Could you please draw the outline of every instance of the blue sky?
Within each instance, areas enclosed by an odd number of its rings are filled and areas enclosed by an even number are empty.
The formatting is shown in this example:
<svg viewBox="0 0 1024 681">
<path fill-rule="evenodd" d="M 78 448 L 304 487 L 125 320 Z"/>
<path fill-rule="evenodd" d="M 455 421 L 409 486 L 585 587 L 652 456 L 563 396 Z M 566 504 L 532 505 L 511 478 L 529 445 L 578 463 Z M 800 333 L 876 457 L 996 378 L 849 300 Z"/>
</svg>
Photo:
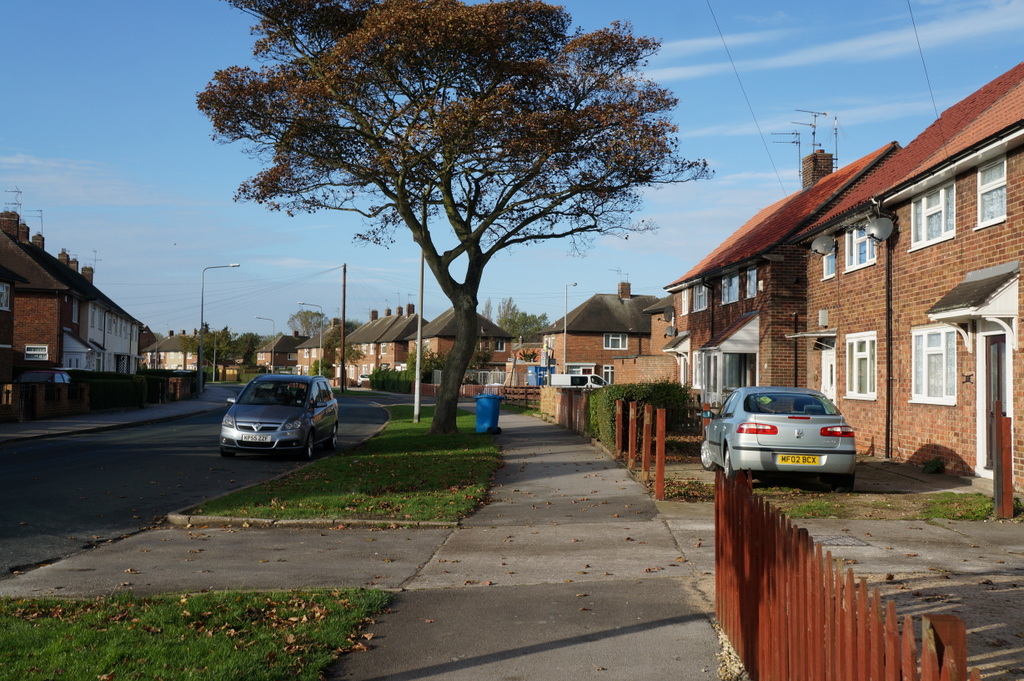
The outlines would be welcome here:
<svg viewBox="0 0 1024 681">
<path fill-rule="evenodd" d="M 282 332 L 300 300 L 320 305 L 336 317 L 341 308 L 341 264 L 347 264 L 347 318 L 366 321 L 370 311 L 416 302 L 419 256 L 404 233 L 390 249 L 354 243 L 357 219 L 335 212 L 292 218 L 232 199 L 237 186 L 259 169 L 239 146 L 213 143 L 209 122 L 196 111 L 195 97 L 217 69 L 249 61 L 251 53 L 250 18 L 218 0 L 37 0 L 6 3 L 0 78 L 0 197 L 4 209 L 19 209 L 33 232 L 42 230 L 49 253 L 64 249 L 95 270 L 95 283 L 124 309 L 159 333 L 198 327 L 202 268 L 237 262 L 241 267 L 206 272 L 204 317 L 213 326 L 261 333 Z M 649 75 L 675 92 L 681 103 L 676 114 L 684 156 L 709 160 L 715 179 L 652 191 L 637 218 L 653 218 L 661 227 L 656 234 L 599 240 L 585 257 L 572 257 L 560 242 L 519 249 L 491 263 L 480 293 L 480 302 L 512 298 L 523 311 L 560 318 L 567 298 L 570 309 L 595 293 L 613 293 L 619 280 L 629 281 L 634 293 L 657 295 L 760 208 L 798 189 L 798 157 L 811 151 L 812 112 L 820 112 L 815 141 L 845 165 L 893 140 L 906 144 L 949 106 L 1017 64 L 1024 55 L 1024 0 L 867 0 L 856 3 L 758 2 L 731 0 L 571 0 L 563 4 L 579 26 L 590 31 L 616 20 L 631 22 L 636 33 L 661 39 L 662 51 L 650 62 Z M 424 314 L 430 320 L 450 306 L 427 273 Z"/>
</svg>

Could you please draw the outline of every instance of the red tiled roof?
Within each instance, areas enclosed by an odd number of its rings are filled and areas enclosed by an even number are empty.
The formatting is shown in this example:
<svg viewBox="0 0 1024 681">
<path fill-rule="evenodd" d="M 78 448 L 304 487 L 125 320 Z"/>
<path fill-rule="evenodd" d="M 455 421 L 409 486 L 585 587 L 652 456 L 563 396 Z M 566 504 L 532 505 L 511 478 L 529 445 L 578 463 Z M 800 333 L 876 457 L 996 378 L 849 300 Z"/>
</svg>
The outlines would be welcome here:
<svg viewBox="0 0 1024 681">
<path fill-rule="evenodd" d="M 760 211 L 682 277 L 667 286 L 669 288 L 725 267 L 742 262 L 780 243 L 824 210 L 865 173 L 876 165 L 896 148 L 895 143 L 891 143 L 824 177 L 810 187 L 782 199 Z"/>
<path fill-rule="evenodd" d="M 806 232 L 814 232 L 816 227 L 857 208 L 872 198 L 894 189 L 930 172 L 950 159 L 1014 124 L 1021 122 L 1024 109 L 1024 62 L 1010 70 L 943 112 L 940 117 L 905 147 L 894 154 L 867 180 L 848 194 L 838 205 Z"/>
</svg>

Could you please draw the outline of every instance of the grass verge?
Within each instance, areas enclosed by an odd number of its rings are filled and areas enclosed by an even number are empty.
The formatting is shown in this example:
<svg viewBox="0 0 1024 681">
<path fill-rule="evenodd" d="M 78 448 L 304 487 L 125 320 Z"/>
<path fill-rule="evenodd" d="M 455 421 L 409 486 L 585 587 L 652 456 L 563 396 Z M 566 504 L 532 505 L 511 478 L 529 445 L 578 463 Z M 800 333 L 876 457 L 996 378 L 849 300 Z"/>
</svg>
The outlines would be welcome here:
<svg viewBox="0 0 1024 681">
<path fill-rule="evenodd" d="M 271 681 L 283 678 L 312 681 L 322 678 L 323 671 L 340 653 L 365 646 L 358 634 L 372 615 L 387 606 L 391 596 L 377 590 L 315 590 L 300 592 L 274 593 L 223 592 L 141 598 L 126 594 L 85 601 L 0 599 L 0 620 L 5 645 L 0 650 L 0 681 L 24 681 L 58 679 L 189 679 Z"/>
<path fill-rule="evenodd" d="M 500 462 L 499 450 L 490 436 L 475 433 L 475 415 L 462 412 L 458 418 L 459 435 L 427 435 L 433 408 L 422 408 L 420 424 L 412 423 L 412 406 L 390 407 L 391 419 L 384 431 L 357 449 L 320 459 L 290 475 L 205 502 L 190 510 L 189 514 L 262 519 L 331 519 L 376 520 L 395 523 L 433 521 L 452 522 L 467 515 L 486 499 L 491 479 Z"/>
</svg>

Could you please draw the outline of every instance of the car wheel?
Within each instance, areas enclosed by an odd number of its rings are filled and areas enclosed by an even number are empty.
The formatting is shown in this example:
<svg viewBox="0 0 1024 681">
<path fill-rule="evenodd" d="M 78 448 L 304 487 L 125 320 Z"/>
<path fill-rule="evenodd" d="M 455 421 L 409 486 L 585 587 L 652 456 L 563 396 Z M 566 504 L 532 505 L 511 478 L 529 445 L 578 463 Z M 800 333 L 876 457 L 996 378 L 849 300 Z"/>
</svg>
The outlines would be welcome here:
<svg viewBox="0 0 1024 681">
<path fill-rule="evenodd" d="M 223 457 L 233 457 L 235 456 L 235 452 L 221 448 L 220 451 L 220 455 Z"/>
<path fill-rule="evenodd" d="M 727 445 L 723 444 L 722 454 L 723 464 L 723 469 L 726 479 L 734 479 L 736 475 L 736 471 L 733 467 L 729 450 Z"/>
<path fill-rule="evenodd" d="M 315 441 L 314 438 L 314 431 L 311 430 L 307 436 L 301 457 L 306 460 L 312 460 L 314 456 Z"/>
<path fill-rule="evenodd" d="M 707 471 L 716 471 L 719 467 L 715 462 L 708 441 L 704 440 L 701 444 L 700 453 L 700 462 L 703 469 Z"/>
<path fill-rule="evenodd" d="M 855 474 L 850 474 L 846 475 L 832 475 L 827 481 L 830 485 L 833 492 L 840 493 L 848 493 L 853 492 L 855 481 Z"/>
<path fill-rule="evenodd" d="M 337 421 L 333 427 L 331 433 L 329 437 L 324 443 L 324 449 L 328 451 L 334 451 L 337 447 L 337 436 L 338 426 Z"/>
</svg>

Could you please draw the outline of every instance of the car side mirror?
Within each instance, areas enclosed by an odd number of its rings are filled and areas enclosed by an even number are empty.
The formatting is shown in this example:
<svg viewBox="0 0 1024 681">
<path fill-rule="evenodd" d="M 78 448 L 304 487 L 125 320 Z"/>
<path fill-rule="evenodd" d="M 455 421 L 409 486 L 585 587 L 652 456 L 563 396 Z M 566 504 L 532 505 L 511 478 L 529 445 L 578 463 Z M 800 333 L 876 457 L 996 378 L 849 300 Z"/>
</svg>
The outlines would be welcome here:
<svg viewBox="0 0 1024 681">
<path fill-rule="evenodd" d="M 236 401 L 236 397 L 228 397 L 227 399 L 227 403 L 230 404 L 234 404 Z"/>
<path fill-rule="evenodd" d="M 710 410 L 705 410 L 701 412 L 701 417 L 704 419 L 715 419 L 718 415 L 714 411 Z"/>
</svg>

